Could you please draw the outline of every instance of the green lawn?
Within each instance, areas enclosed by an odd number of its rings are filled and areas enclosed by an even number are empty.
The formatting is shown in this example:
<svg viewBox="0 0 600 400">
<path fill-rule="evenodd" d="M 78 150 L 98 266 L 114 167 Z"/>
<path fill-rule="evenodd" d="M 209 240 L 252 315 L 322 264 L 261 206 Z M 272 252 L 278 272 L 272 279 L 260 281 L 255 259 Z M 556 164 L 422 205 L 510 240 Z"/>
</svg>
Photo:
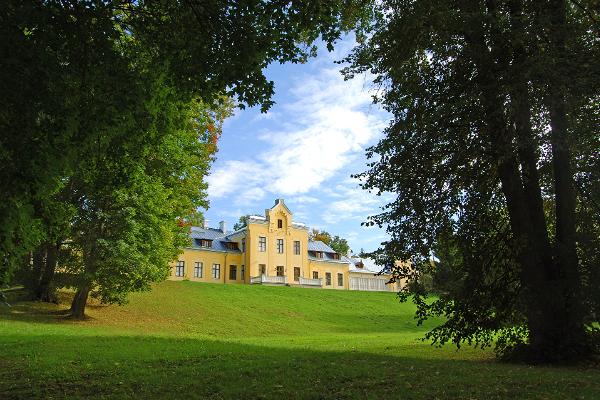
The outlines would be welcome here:
<svg viewBox="0 0 600 400">
<path fill-rule="evenodd" d="M 128 306 L 93 306 L 88 309 L 89 320 L 81 322 L 65 320 L 59 311 L 67 307 L 21 302 L 0 310 L 0 399 L 61 398 L 197 398 L 201 399 L 312 398 L 492 399 L 507 398 L 540 399 L 600 399 L 600 369 L 534 367 L 497 363 L 491 352 L 472 349 L 435 348 L 418 340 L 427 328 L 415 327 L 412 305 L 399 303 L 393 294 L 250 286 L 218 285 L 187 282 L 166 282 L 156 286 L 152 292 L 132 295 Z"/>
</svg>

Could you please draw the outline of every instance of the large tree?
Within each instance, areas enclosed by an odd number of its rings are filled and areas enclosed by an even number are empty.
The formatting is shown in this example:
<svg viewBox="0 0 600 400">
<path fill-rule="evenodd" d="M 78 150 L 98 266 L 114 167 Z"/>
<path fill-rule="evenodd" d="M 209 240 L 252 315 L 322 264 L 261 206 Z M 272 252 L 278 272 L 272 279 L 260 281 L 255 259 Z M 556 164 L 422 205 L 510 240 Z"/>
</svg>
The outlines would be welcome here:
<svg viewBox="0 0 600 400">
<path fill-rule="evenodd" d="M 0 204 L 0 285 L 8 282 L 17 265 L 21 265 L 33 250 L 53 240 L 44 225 L 44 210 L 65 187 L 67 179 L 99 136 L 109 142 L 121 135 L 118 128 L 126 122 L 118 118 L 130 118 L 130 123 L 142 125 L 148 115 L 122 113 L 122 108 L 143 110 L 142 104 L 151 96 L 137 89 L 151 71 L 186 102 L 197 98 L 210 105 L 224 94 L 237 99 L 240 105 L 260 105 L 264 111 L 272 104 L 273 83 L 264 77 L 263 70 L 270 62 L 301 62 L 314 53 L 311 43 L 320 35 L 330 46 L 349 22 L 357 20 L 355 3 L 340 0 L 321 2 L 244 1 L 140 1 L 122 0 L 58 1 L 8 0 L 0 3 L 0 151 L 2 200 Z M 140 129 L 132 135 L 147 135 L 146 131 Z M 126 50 L 136 45 L 136 52 Z"/>
<path fill-rule="evenodd" d="M 420 290 L 414 295 L 420 321 L 434 315 L 446 315 L 446 322 L 428 334 L 437 342 L 475 343 L 485 347 L 496 340 L 499 351 L 536 360 L 556 360 L 586 356 L 591 349 L 589 340 L 594 316 L 587 288 L 600 267 L 592 249 L 598 248 L 598 217 L 588 199 L 598 187 L 598 153 L 598 98 L 600 59 L 596 17 L 588 2 L 510 0 L 502 1 L 413 1 L 380 2 L 371 36 L 348 57 L 347 77 L 368 70 L 375 74 L 380 93 L 377 99 L 394 117 L 381 142 L 369 149 L 370 169 L 360 175 L 367 190 L 396 193 L 396 199 L 366 223 L 386 226 L 391 238 L 374 254 L 380 263 L 392 266 L 395 259 L 412 259 L 413 267 L 390 267 L 395 278 L 407 277 L 416 281 L 430 271 L 429 252 L 443 241 L 452 248 L 452 269 L 458 283 L 434 302 L 424 301 L 423 285 L 409 285 Z"/>
</svg>

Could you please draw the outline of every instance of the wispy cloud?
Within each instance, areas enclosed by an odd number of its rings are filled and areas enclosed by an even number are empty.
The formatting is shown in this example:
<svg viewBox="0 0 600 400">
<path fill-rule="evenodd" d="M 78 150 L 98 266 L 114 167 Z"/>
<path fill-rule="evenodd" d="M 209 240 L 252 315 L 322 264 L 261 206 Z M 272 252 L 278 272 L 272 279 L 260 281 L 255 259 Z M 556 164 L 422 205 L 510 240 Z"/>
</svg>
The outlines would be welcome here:
<svg viewBox="0 0 600 400">
<path fill-rule="evenodd" d="M 345 82 L 336 68 L 322 69 L 315 75 L 298 76 L 291 87 L 291 101 L 280 107 L 284 112 L 275 112 L 270 120 L 276 123 L 275 127 L 261 133 L 259 138 L 264 144 L 265 149 L 254 154 L 244 154 L 240 160 L 229 160 L 217 165 L 209 178 L 209 193 L 212 198 L 224 197 L 238 191 L 241 183 L 247 190 L 260 188 L 263 194 L 267 191 L 277 195 L 297 195 L 306 193 L 318 187 L 333 176 L 356 157 L 364 152 L 364 148 L 378 136 L 386 123 L 380 112 L 371 105 L 371 95 L 360 79 Z"/>
</svg>

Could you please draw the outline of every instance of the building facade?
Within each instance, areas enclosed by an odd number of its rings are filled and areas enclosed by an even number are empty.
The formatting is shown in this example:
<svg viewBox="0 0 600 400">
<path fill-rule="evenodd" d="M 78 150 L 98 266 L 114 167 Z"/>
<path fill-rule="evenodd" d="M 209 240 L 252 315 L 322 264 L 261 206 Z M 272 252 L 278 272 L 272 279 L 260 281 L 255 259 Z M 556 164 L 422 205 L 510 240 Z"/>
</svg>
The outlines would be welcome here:
<svg viewBox="0 0 600 400">
<path fill-rule="evenodd" d="M 322 242 L 309 240 L 308 227 L 301 223 L 294 222 L 292 214 L 285 204 L 283 199 L 277 199 L 273 207 L 266 210 L 264 216 L 252 215 L 248 217 L 247 226 L 237 231 L 227 231 L 225 223 L 221 222 L 219 228 L 193 227 L 191 231 L 192 246 L 184 249 L 178 260 L 172 264 L 170 279 L 220 283 L 284 285 L 342 290 L 398 291 L 397 284 L 386 284 L 390 277 L 386 275 L 375 275 L 378 271 L 374 264 L 339 254 Z"/>
</svg>

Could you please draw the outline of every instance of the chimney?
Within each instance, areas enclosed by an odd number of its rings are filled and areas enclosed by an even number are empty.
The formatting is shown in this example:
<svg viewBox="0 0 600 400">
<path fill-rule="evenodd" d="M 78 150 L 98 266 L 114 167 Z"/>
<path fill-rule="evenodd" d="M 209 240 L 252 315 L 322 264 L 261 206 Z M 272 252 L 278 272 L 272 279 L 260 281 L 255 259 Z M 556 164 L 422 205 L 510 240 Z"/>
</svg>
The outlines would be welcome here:
<svg viewBox="0 0 600 400">
<path fill-rule="evenodd" d="M 224 221 L 220 221 L 219 224 L 220 230 L 224 233 L 226 233 L 226 222 Z"/>
<path fill-rule="evenodd" d="M 209 229 L 209 221 L 208 219 L 204 219 L 203 224 L 203 228 L 205 229 Z"/>
</svg>

